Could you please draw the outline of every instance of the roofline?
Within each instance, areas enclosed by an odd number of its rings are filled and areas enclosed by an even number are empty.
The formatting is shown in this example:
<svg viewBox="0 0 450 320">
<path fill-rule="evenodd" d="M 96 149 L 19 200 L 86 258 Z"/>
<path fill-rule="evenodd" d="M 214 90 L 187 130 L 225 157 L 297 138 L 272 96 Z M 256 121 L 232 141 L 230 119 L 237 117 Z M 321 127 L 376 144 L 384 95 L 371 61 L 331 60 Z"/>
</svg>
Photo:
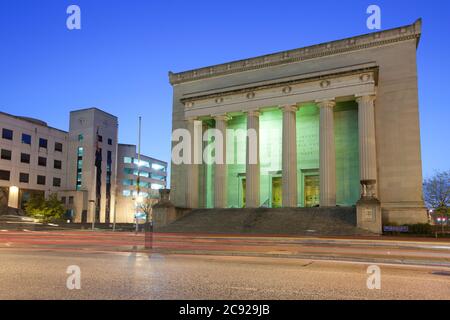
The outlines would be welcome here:
<svg viewBox="0 0 450 320">
<path fill-rule="evenodd" d="M 70 113 L 74 113 L 79 112 L 93 110 L 98 111 L 105 114 L 110 116 L 116 119 L 118 119 L 118 117 L 112 114 L 100 109 L 96 107 L 89 107 L 91 108 L 86 108 L 74 110 L 70 111 Z"/>
<path fill-rule="evenodd" d="M 151 157 L 141 153 L 141 156 L 149 159 L 154 160 L 158 162 L 163 163 L 167 166 L 168 164 L 167 162 L 162 160 Z M 118 146 L 130 147 L 134 147 L 137 148 L 137 145 L 133 144 L 118 143 Z M 136 153 L 137 155 L 137 150 Z"/>
<path fill-rule="evenodd" d="M 0 114 L 5 116 L 9 117 L 29 123 L 34 124 L 32 125 L 43 127 L 57 131 L 68 134 L 68 131 L 63 130 L 58 128 L 53 127 L 48 125 L 46 122 L 39 119 L 27 118 L 29 117 L 13 115 L 2 111 L 0 111 Z M 36 121 L 39 121 L 43 123 L 39 123 Z"/>
<path fill-rule="evenodd" d="M 308 60 L 320 57 L 329 56 L 341 53 L 355 51 L 373 47 L 386 45 L 397 42 L 415 39 L 418 47 L 421 34 L 422 23 L 422 19 L 418 19 L 413 24 L 386 30 L 324 43 L 291 50 L 288 50 L 241 60 L 194 69 L 177 73 L 169 72 L 169 80 L 172 85 L 214 77 L 226 75 L 240 72 L 266 68 L 274 66 Z"/>
</svg>

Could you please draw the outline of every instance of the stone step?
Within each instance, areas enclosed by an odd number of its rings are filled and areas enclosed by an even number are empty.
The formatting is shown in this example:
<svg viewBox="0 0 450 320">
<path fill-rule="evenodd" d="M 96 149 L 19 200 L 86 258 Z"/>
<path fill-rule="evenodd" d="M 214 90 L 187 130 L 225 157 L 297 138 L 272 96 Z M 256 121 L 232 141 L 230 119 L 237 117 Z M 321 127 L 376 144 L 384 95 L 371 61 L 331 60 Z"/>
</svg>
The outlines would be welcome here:
<svg viewBox="0 0 450 320">
<path fill-rule="evenodd" d="M 192 211 L 182 218 L 164 227 L 155 229 L 158 232 L 177 232 L 200 233 L 235 234 L 255 234 L 298 235 L 364 235 L 369 233 L 356 227 L 356 209 L 353 207 L 336 207 L 334 208 L 280 208 L 234 209 L 197 209 Z"/>
</svg>

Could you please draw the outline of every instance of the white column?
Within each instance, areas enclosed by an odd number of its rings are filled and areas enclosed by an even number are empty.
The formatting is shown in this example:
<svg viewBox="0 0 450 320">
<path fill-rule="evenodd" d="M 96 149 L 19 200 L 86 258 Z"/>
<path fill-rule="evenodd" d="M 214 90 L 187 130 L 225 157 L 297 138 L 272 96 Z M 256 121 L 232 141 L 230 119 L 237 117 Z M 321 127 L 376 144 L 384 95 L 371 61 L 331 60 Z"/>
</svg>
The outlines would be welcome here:
<svg viewBox="0 0 450 320">
<path fill-rule="evenodd" d="M 196 119 L 191 118 L 187 120 L 187 128 L 190 134 L 191 140 L 191 145 L 190 164 L 187 164 L 187 173 L 185 189 L 186 191 L 186 208 L 199 208 L 199 164 L 201 163 L 202 155 L 202 122 Z"/>
<path fill-rule="evenodd" d="M 282 203 L 283 207 L 297 207 L 297 155 L 296 132 L 296 112 L 298 109 L 297 105 L 282 106 L 283 116 L 282 153 Z"/>
<path fill-rule="evenodd" d="M 336 206 L 336 170 L 335 147 L 334 124 L 334 116 L 333 109 L 335 106 L 335 100 L 319 100 L 321 101 L 316 101 L 320 109 L 320 156 L 320 206 L 327 207 L 331 207 Z"/>
<path fill-rule="evenodd" d="M 246 207 L 251 208 L 256 208 L 260 206 L 260 168 L 259 145 L 259 119 L 260 113 L 257 111 L 249 111 L 247 115 L 247 131 L 246 164 Z"/>
<path fill-rule="evenodd" d="M 216 129 L 221 133 L 223 138 L 221 147 L 220 144 L 216 144 L 216 158 L 214 180 L 214 208 L 227 208 L 227 176 L 226 153 L 226 137 L 227 121 L 230 119 L 225 115 L 220 116 L 215 116 L 214 118 L 216 122 Z M 217 157 L 219 151 L 220 153 L 221 151 L 222 157 Z"/>
<path fill-rule="evenodd" d="M 375 122 L 374 105 L 375 95 L 363 95 L 357 96 L 358 110 L 359 145 L 360 175 L 360 180 L 377 180 L 376 150 Z M 376 196 L 376 186 L 373 190 L 374 196 Z"/>
</svg>

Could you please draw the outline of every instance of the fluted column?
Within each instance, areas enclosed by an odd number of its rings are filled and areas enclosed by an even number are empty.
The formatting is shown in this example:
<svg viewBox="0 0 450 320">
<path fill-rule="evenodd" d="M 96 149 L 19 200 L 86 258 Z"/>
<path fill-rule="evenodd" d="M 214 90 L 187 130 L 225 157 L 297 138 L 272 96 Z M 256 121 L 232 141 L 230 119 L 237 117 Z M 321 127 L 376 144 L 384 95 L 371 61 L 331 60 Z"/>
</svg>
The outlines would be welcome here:
<svg viewBox="0 0 450 320">
<path fill-rule="evenodd" d="M 362 96 L 357 96 L 358 110 L 359 145 L 360 175 L 360 180 L 377 180 L 376 150 L 375 122 L 374 105 L 375 95 L 364 95 Z M 372 191 L 375 197 L 377 194 L 375 186 Z"/>
<path fill-rule="evenodd" d="M 227 208 L 227 176 L 226 153 L 226 136 L 227 122 L 230 118 L 225 115 L 220 116 L 215 116 L 216 128 L 222 135 L 222 145 L 216 142 L 216 150 L 215 148 L 216 156 L 215 170 L 214 183 L 214 208 Z"/>
<path fill-rule="evenodd" d="M 246 170 L 246 207 L 251 208 L 256 208 L 260 206 L 260 168 L 259 145 L 259 119 L 260 113 L 257 111 L 249 111 L 247 115 L 247 125 Z"/>
<path fill-rule="evenodd" d="M 296 132 L 296 112 L 298 109 L 296 105 L 288 105 L 282 107 L 283 114 L 282 145 L 282 203 L 283 207 L 297 207 L 297 155 Z"/>
<path fill-rule="evenodd" d="M 333 109 L 335 106 L 335 100 L 319 100 L 321 101 L 316 101 L 320 109 L 320 144 L 319 148 L 320 166 L 320 206 L 327 207 L 336 206 L 336 170 L 335 147 L 334 124 L 334 116 Z"/>
<path fill-rule="evenodd" d="M 191 208 L 199 208 L 199 164 L 201 163 L 202 155 L 202 122 L 193 118 L 187 120 L 187 128 L 190 134 L 191 140 L 191 146 L 190 163 L 186 164 L 187 168 L 187 176 L 185 189 L 186 191 L 186 207 Z"/>
</svg>

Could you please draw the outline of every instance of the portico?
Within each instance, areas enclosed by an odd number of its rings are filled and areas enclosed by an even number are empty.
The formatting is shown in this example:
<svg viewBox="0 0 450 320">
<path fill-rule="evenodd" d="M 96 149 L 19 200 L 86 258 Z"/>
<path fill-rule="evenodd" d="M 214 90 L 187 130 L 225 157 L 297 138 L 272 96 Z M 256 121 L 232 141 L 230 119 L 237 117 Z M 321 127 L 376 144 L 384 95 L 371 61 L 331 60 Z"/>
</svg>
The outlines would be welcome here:
<svg viewBox="0 0 450 320">
<path fill-rule="evenodd" d="M 223 133 L 223 144 L 218 147 L 226 157 L 234 150 L 232 157 L 245 154 L 245 163 L 184 164 L 172 167 L 173 202 L 179 206 L 193 208 L 283 207 L 287 208 L 315 206 L 325 207 L 354 206 L 363 192 L 379 198 L 386 222 L 423 221 L 426 216 L 421 196 L 421 166 L 418 124 L 416 67 L 414 61 L 422 22 L 418 21 L 414 24 L 399 28 L 322 44 L 175 74 L 170 73 L 170 81 L 174 88 L 173 128 L 193 128 L 193 122 L 198 123 L 204 133 L 211 128 Z M 252 130 L 256 135 L 253 140 L 233 138 L 226 134 L 227 130 Z M 398 126 L 403 120 L 409 123 L 407 136 L 398 135 Z M 211 143 L 213 139 L 206 141 L 203 136 L 203 145 Z M 402 55 L 411 59 L 399 59 Z"/>
</svg>

